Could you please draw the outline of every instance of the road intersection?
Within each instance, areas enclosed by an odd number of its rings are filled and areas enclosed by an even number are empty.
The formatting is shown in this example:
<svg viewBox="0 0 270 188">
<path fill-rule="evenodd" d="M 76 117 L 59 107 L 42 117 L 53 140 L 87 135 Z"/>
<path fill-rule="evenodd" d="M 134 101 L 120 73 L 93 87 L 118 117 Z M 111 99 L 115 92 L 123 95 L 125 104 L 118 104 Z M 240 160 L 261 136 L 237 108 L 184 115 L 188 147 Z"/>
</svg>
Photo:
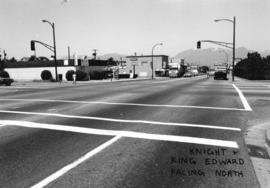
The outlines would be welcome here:
<svg viewBox="0 0 270 188">
<path fill-rule="evenodd" d="M 200 77 L 192 79 L 156 80 L 86 84 L 73 86 L 51 87 L 38 89 L 20 88 L 8 89 L 0 88 L 0 124 L 1 164 L 4 174 L 0 176 L 0 187 L 138 187 L 259 187 L 255 172 L 245 146 L 243 133 L 246 129 L 247 118 L 253 109 L 240 89 L 244 86 L 226 81 L 215 81 L 209 78 Z M 192 151 L 196 149 L 196 156 Z M 216 152 L 223 150 L 222 154 Z"/>
</svg>

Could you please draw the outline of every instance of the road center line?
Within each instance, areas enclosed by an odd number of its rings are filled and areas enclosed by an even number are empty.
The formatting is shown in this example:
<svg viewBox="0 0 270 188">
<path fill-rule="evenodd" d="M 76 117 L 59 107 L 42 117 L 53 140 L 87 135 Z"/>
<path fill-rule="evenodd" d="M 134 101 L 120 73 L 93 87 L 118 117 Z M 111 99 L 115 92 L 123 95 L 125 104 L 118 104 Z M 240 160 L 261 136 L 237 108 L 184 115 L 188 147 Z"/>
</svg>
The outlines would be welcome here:
<svg viewBox="0 0 270 188">
<path fill-rule="evenodd" d="M 247 111 L 252 111 L 252 109 L 249 104 L 245 97 L 244 96 L 241 90 L 234 84 L 231 85 L 236 89 L 236 90 L 238 93 L 244 107 Z"/>
<path fill-rule="evenodd" d="M 69 126 L 52 124 L 37 123 L 25 121 L 0 120 L 0 125 L 1 123 L 8 126 L 18 126 L 32 128 L 48 129 L 53 130 L 72 132 L 78 133 L 89 134 L 101 135 L 112 136 L 117 136 L 133 138 L 147 139 L 151 140 L 166 141 L 197 144 L 203 145 L 207 145 L 223 147 L 238 148 L 238 144 L 234 141 L 230 141 L 213 139 L 195 137 L 183 136 L 170 135 L 158 134 L 145 133 L 141 132 L 125 131 L 121 131 L 102 129 L 98 129 L 82 127 Z"/>
<path fill-rule="evenodd" d="M 201 106 L 197 106 L 179 105 L 175 105 L 149 104 L 131 103 L 124 103 L 114 102 L 96 101 L 78 101 L 70 100 L 44 99 L 0 99 L 0 101 L 16 101 L 35 102 L 55 102 L 70 103 L 89 104 L 95 104 L 114 105 L 132 106 L 151 107 L 156 107 L 179 108 L 190 108 L 201 109 L 220 110 L 239 111 L 246 111 L 246 109 L 231 108 L 221 107 L 215 107 Z"/>
<path fill-rule="evenodd" d="M 163 122 L 152 121 L 142 120 L 132 120 L 120 119 L 106 118 L 90 116 L 86 116 L 68 115 L 64 114 L 48 113 L 34 112 L 14 111 L 0 110 L 0 113 L 22 114 L 27 115 L 32 115 L 49 116 L 66 118 L 85 119 L 95 120 L 100 121 L 114 122 L 125 123 L 130 123 L 149 124 L 157 125 L 172 126 L 178 126 L 191 127 L 202 128 L 217 129 L 235 131 L 241 131 L 241 129 L 240 128 L 232 127 L 217 126 L 211 125 L 191 124 L 183 123 Z"/>
<path fill-rule="evenodd" d="M 115 142 L 121 138 L 121 136 L 115 136 L 113 138 L 97 147 L 84 155 L 78 159 L 62 168 L 49 176 L 38 183 L 32 186 L 31 188 L 41 188 L 45 186 L 62 176 L 69 171 L 82 163 L 90 158 L 96 154 L 100 152 L 107 147 L 111 145 Z"/>
</svg>

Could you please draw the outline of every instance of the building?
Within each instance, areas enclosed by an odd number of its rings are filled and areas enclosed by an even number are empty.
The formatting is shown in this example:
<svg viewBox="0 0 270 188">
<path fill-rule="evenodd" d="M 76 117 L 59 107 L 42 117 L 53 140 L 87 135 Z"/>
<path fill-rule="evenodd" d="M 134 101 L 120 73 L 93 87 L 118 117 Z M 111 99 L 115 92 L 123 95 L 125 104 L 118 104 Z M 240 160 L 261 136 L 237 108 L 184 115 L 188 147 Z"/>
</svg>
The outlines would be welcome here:
<svg viewBox="0 0 270 188">
<path fill-rule="evenodd" d="M 151 77 L 152 75 L 152 66 L 151 68 L 152 56 L 150 55 L 142 56 L 144 55 L 140 56 L 127 56 L 126 58 L 126 62 L 125 66 L 121 66 L 119 70 L 119 74 L 131 74 L 140 77 Z M 169 61 L 169 57 L 165 55 L 153 55 L 153 76 L 155 77 L 168 76 L 168 71 L 169 67 L 168 65 Z"/>
<path fill-rule="evenodd" d="M 51 74 L 53 79 L 55 79 L 55 65 L 54 61 L 20 61 L 18 62 L 5 62 L 4 65 L 5 70 L 9 73 L 10 77 L 14 79 L 15 80 L 41 80 L 41 75 L 44 70 L 49 71 Z M 66 76 L 67 71 L 71 70 L 76 71 L 76 67 L 75 63 L 77 63 L 73 60 L 69 61 L 60 60 L 57 60 L 57 69 L 58 75 L 62 75 L 62 79 L 66 81 Z"/>
<path fill-rule="evenodd" d="M 110 60 L 100 60 L 78 59 L 71 59 L 69 60 L 57 60 L 57 71 L 58 75 L 61 75 L 62 80 L 67 80 L 67 73 L 70 71 L 75 71 L 79 70 L 87 74 L 84 80 L 95 79 L 103 79 L 107 77 L 107 73 L 111 71 L 114 66 L 116 68 L 117 62 Z M 5 62 L 2 64 L 4 68 L 14 80 L 42 80 L 42 72 L 46 71 L 50 73 L 53 79 L 55 79 L 55 65 L 54 61 L 21 61 L 17 62 Z"/>
</svg>

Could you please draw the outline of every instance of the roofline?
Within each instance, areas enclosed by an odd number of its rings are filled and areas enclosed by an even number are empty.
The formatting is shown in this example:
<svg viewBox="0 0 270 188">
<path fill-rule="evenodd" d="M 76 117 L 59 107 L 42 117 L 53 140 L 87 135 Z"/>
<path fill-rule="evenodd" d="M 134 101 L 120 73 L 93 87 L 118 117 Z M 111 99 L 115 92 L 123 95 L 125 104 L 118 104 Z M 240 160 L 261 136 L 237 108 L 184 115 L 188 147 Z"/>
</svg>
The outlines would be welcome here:
<svg viewBox="0 0 270 188">
<path fill-rule="evenodd" d="M 142 55 L 140 56 L 126 56 L 126 58 L 133 58 L 146 57 L 152 57 L 152 55 Z M 153 55 L 153 57 L 170 57 L 167 55 Z"/>
</svg>

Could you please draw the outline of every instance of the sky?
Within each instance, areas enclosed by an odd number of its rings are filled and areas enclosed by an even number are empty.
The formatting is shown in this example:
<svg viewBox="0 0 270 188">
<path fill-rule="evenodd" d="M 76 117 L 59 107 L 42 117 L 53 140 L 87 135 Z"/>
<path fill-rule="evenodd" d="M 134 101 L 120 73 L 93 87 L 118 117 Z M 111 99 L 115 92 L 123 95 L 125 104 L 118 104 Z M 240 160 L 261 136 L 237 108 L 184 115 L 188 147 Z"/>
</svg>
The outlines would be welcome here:
<svg viewBox="0 0 270 188">
<path fill-rule="evenodd" d="M 173 56 L 182 51 L 196 48 L 196 42 L 199 40 L 212 40 L 228 42 L 232 42 L 233 36 L 233 23 L 225 21 L 214 22 L 215 19 L 232 19 L 236 16 L 236 47 L 245 47 L 251 50 L 260 51 L 270 50 L 270 0 L 0 0 L 0 21 L 1 25 L 0 34 L 0 49 L 2 54 L 4 48 L 9 58 L 14 57 L 18 59 L 35 54 L 30 49 L 30 40 L 37 40 L 52 45 L 53 41 L 52 28 L 48 23 L 40 22 L 44 19 L 55 23 L 57 55 L 60 58 L 68 54 L 67 46 L 70 46 L 71 54 L 77 53 L 91 56 L 93 49 L 98 49 L 97 53 L 100 55 L 111 53 L 117 53 L 127 55 L 132 55 L 136 52 L 139 56 L 140 54 L 149 55 L 153 46 L 161 41 L 164 45 L 155 47 L 154 53 Z M 41 45 L 37 44 L 36 49 L 37 56 L 52 56 L 51 52 Z M 209 43 L 202 43 L 202 48 L 218 48 L 219 46 Z"/>
</svg>

